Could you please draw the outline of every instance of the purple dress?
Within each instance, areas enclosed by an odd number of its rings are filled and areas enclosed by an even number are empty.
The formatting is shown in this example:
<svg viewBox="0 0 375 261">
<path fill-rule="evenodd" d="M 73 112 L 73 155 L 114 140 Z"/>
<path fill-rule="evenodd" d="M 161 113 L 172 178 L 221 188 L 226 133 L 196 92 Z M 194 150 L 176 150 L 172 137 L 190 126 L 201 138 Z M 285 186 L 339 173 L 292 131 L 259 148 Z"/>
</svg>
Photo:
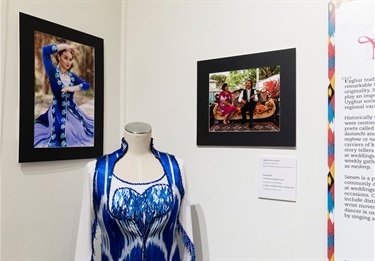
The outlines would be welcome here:
<svg viewBox="0 0 375 261">
<path fill-rule="evenodd" d="M 34 130 L 34 147 L 67 147 L 94 146 L 94 119 L 88 116 L 78 107 L 74 101 L 74 92 L 62 93 L 61 91 L 65 86 L 60 77 L 60 71 L 59 66 L 54 66 L 51 59 L 51 55 L 57 53 L 57 45 L 44 46 L 42 50 L 43 63 L 48 76 L 52 92 L 52 103 L 47 111 L 35 119 Z M 70 81 L 69 86 L 79 85 L 82 92 L 90 88 L 90 84 L 73 73 L 69 71 Z"/>
</svg>

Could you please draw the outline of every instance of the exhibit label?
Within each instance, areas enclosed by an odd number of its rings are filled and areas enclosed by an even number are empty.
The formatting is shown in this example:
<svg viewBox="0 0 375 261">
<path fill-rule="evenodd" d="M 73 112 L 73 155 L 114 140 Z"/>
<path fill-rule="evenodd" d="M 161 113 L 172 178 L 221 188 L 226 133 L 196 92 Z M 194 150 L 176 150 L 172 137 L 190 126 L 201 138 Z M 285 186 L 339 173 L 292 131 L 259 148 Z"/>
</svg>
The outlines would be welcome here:
<svg viewBox="0 0 375 261">
<path fill-rule="evenodd" d="M 259 172 L 258 193 L 258 197 L 261 198 L 278 200 L 291 201 L 296 201 L 296 158 L 288 157 L 259 157 Z"/>
</svg>

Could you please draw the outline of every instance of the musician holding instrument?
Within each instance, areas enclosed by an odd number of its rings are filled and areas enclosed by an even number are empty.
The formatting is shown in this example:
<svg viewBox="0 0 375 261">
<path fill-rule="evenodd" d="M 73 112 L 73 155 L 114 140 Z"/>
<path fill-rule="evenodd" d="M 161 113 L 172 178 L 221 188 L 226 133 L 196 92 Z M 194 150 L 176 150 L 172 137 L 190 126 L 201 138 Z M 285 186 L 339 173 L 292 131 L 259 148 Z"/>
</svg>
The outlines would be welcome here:
<svg viewBox="0 0 375 261">
<path fill-rule="evenodd" d="M 244 105 L 241 108 L 242 119 L 242 123 L 247 123 L 246 113 L 248 110 L 250 116 L 249 127 L 252 128 L 253 126 L 253 114 L 255 107 L 257 101 L 258 103 L 258 93 L 253 89 L 252 88 L 253 85 L 252 80 L 248 79 L 245 84 L 246 88 L 240 93 L 238 101 Z"/>
</svg>

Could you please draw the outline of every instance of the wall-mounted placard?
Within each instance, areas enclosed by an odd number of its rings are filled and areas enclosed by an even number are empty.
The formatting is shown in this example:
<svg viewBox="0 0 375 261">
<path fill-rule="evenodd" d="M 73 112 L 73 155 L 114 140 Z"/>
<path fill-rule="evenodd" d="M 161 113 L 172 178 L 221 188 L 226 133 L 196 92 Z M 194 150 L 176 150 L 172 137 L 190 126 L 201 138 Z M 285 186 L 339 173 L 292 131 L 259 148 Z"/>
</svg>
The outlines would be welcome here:
<svg viewBox="0 0 375 261">
<path fill-rule="evenodd" d="M 277 200 L 290 201 L 296 202 L 297 169 L 296 162 L 297 164 L 296 158 L 290 157 L 260 156 L 258 162 L 259 162 L 258 169 L 259 167 L 258 178 L 258 197 L 260 198 Z"/>
</svg>

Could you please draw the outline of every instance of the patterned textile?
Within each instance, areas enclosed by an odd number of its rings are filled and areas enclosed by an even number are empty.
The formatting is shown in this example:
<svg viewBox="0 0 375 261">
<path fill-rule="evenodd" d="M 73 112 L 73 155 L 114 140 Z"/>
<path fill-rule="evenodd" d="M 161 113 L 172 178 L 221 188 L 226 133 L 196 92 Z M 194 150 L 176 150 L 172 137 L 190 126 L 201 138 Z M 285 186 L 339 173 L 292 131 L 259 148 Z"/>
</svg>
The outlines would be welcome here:
<svg viewBox="0 0 375 261">
<path fill-rule="evenodd" d="M 123 138 L 121 149 L 104 156 L 87 164 L 85 169 L 86 181 L 77 243 L 76 260 L 95 260 L 94 248 L 98 228 L 100 229 L 101 241 L 101 248 L 100 252 L 101 260 L 119 260 L 136 261 L 140 260 L 159 261 L 166 261 L 195 260 L 195 251 L 192 239 L 192 233 L 190 207 L 182 179 L 183 163 L 172 155 L 155 150 L 151 142 L 152 152 L 160 162 L 165 172 L 163 176 L 156 180 L 143 183 L 134 183 L 123 180 L 116 176 L 113 172 L 116 162 L 121 158 L 126 156 L 127 144 Z"/>
<path fill-rule="evenodd" d="M 327 230 L 327 257 L 329 261 L 334 261 L 334 235 L 335 237 L 334 228 L 334 208 L 335 203 L 334 198 L 334 187 L 335 189 L 334 180 L 335 175 L 334 166 L 335 166 L 334 161 L 335 157 L 334 150 L 334 145 L 335 135 L 334 130 L 335 108 L 335 45 L 334 41 L 335 37 L 335 26 L 336 7 L 334 1 L 330 0 L 328 6 L 328 77 L 329 81 L 328 92 L 328 157 L 328 165 L 329 171 L 327 176 L 328 184 L 328 202 L 327 207 L 328 205 L 327 213 L 328 211 Z"/>
<path fill-rule="evenodd" d="M 236 123 L 228 124 L 226 125 L 221 123 L 215 124 L 208 130 L 211 132 L 276 132 L 280 131 L 279 127 L 274 124 L 275 123 L 268 121 L 270 122 L 255 122 L 253 128 L 250 128 L 248 123 Z"/>
</svg>

